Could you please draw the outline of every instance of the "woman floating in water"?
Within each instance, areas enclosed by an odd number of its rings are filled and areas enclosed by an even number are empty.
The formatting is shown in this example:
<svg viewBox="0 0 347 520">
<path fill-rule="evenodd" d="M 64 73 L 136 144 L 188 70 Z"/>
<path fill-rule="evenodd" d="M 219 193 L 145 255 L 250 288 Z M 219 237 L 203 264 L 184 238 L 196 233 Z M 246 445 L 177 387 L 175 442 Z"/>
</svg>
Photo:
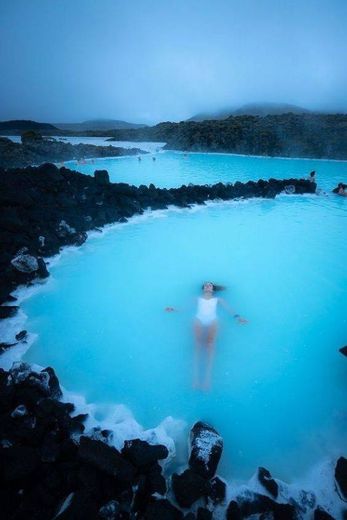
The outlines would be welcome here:
<svg viewBox="0 0 347 520">
<path fill-rule="evenodd" d="M 209 389 L 211 384 L 211 377 L 217 331 L 217 306 L 219 304 L 241 324 L 247 323 L 246 319 L 235 313 L 225 300 L 214 296 L 214 292 L 220 291 L 226 289 L 222 286 L 216 285 L 211 282 L 205 282 L 202 287 L 203 294 L 197 299 L 197 308 L 194 321 L 194 331 L 196 347 L 195 346 L 194 367 L 194 381 L 193 383 L 195 388 Z M 205 353 L 207 355 L 207 359 L 204 377 L 199 377 L 201 376 L 199 368 L 201 363 L 201 359 Z M 174 307 L 168 307 L 164 310 L 168 312 L 176 311 Z"/>
</svg>

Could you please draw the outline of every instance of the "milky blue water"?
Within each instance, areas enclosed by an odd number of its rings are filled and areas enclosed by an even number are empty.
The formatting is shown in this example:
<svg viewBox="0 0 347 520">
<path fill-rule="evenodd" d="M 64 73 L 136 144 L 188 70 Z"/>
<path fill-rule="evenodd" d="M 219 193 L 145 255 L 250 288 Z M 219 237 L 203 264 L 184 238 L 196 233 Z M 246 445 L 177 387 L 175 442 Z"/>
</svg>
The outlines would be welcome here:
<svg viewBox="0 0 347 520">
<path fill-rule="evenodd" d="M 274 178 L 306 177 L 312 170 L 316 170 L 320 187 L 329 190 L 333 189 L 335 180 L 347 175 L 347 162 L 316 160 L 276 158 L 253 157 L 227 154 L 212 154 L 194 153 L 184 154 L 180 152 L 167 151 L 141 155 L 141 161 L 136 157 L 126 157 L 101 159 L 96 162 L 89 161 L 85 164 L 79 164 L 75 161 L 66 162 L 66 166 L 86 174 L 92 175 L 96 169 L 107 169 L 112 182 L 125 182 L 136 185 L 153 183 L 159 187 L 175 187 L 190 183 L 199 184 L 211 184 L 217 182 L 232 182 Z"/>
<path fill-rule="evenodd" d="M 258 465 L 265 465 L 278 477 L 290 480 L 304 473 L 322 458 L 346 452 L 345 437 L 347 422 L 347 360 L 337 350 L 347 343 L 347 253 L 346 234 L 347 200 L 334 195 L 322 196 L 281 196 L 275 199 L 218 204 L 195 210 L 156 212 L 127 224 L 118 225 L 101 237 L 92 238 L 75 252 L 66 254 L 51 269 L 52 277 L 43 290 L 22 304 L 28 318 L 26 328 L 40 335 L 26 355 L 28 361 L 55 367 L 63 385 L 70 390 L 84 394 L 88 401 L 99 403 L 123 403 L 131 409 L 136 419 L 146 428 L 155 426 L 168 416 L 185 420 L 189 427 L 198 418 L 213 423 L 226 441 L 220 473 L 232 479 L 250 477 Z M 138 184 L 148 179 L 152 170 L 151 180 L 159 185 L 176 185 L 182 182 L 210 182 L 240 179 L 293 176 L 316 169 L 320 186 L 327 190 L 346 177 L 346 163 L 247 158 L 191 154 L 187 159 L 181 154 L 161 153 L 154 165 L 149 155 L 139 164 L 132 158 L 96 164 L 101 167 L 111 164 L 111 176 Z M 217 340 L 211 392 L 192 389 L 193 334 L 192 321 L 200 285 L 206 278 L 225 285 L 227 289 L 222 295 L 237 312 L 248 318 L 249 324 L 240 327 L 226 312 L 219 311 L 220 330 Z M 180 312 L 169 314 L 163 311 L 167 305 L 177 306 Z"/>
</svg>

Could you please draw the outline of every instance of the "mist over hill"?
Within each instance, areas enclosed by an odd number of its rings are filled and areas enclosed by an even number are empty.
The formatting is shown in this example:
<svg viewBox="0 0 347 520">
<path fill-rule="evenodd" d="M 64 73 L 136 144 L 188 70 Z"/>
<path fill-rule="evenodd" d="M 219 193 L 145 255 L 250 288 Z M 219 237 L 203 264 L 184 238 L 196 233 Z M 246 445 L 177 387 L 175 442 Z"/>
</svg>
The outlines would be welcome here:
<svg viewBox="0 0 347 520">
<path fill-rule="evenodd" d="M 273 115 L 278 115 L 288 113 L 300 114 L 305 113 L 310 113 L 311 111 L 305 108 L 296 105 L 284 103 L 265 102 L 263 103 L 249 103 L 237 108 L 228 108 L 213 112 L 205 112 L 197 114 L 188 119 L 188 121 L 220 120 L 225 119 L 233 115 L 256 115 L 260 116 Z"/>
<path fill-rule="evenodd" d="M 139 128 L 143 128 L 147 126 L 144 124 L 140 124 L 125 122 L 127 121 L 108 119 L 96 119 L 94 120 L 89 120 L 79 123 L 53 123 L 56 127 L 62 130 L 73 131 L 102 131 L 116 129 Z"/>
</svg>

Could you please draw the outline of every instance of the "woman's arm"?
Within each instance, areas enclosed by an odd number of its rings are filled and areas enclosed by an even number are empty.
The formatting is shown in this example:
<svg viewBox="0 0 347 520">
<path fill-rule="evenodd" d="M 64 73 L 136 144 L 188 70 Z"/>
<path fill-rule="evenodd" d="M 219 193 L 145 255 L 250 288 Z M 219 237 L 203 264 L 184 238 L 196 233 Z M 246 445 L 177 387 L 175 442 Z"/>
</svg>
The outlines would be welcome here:
<svg viewBox="0 0 347 520">
<path fill-rule="evenodd" d="M 219 303 L 220 303 L 225 310 L 236 319 L 237 319 L 240 324 L 243 324 L 248 323 L 248 320 L 244 318 L 235 312 L 227 302 L 222 298 L 218 298 Z"/>
<path fill-rule="evenodd" d="M 195 304 L 196 302 L 196 298 L 192 298 L 192 299 L 190 303 L 191 304 L 187 304 L 180 308 L 169 306 L 168 306 L 164 308 L 165 312 L 175 312 L 184 311 L 188 309 L 189 307 L 193 302 L 193 300 Z"/>
</svg>

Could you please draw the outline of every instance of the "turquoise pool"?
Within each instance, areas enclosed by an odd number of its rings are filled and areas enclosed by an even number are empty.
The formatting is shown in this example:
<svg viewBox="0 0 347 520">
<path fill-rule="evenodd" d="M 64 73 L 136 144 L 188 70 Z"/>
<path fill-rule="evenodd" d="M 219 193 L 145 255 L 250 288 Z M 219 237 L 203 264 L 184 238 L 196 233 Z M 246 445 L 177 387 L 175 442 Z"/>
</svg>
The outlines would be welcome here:
<svg viewBox="0 0 347 520">
<path fill-rule="evenodd" d="M 250 477 L 258 465 L 266 465 L 276 477 L 290 480 L 305 473 L 318 461 L 336 454 L 346 454 L 345 435 L 347 424 L 347 361 L 337 350 L 347 342 L 347 246 L 345 235 L 347 200 L 330 195 L 326 196 L 281 196 L 275 199 L 213 204 L 201 208 L 155 212 L 114 227 L 101 236 L 94 236 L 79 249 L 65 254 L 51 269 L 52 277 L 42 290 L 23 303 L 23 308 L 28 317 L 26 328 L 38 334 L 38 338 L 26 354 L 26 361 L 55 367 L 63 385 L 70 390 L 84 395 L 98 406 L 102 419 L 108 403 L 124 404 L 145 428 L 156 426 L 168 416 L 184 420 L 188 428 L 197 418 L 209 421 L 220 431 L 226 444 L 220 473 L 231 479 Z M 243 180 L 260 178 L 298 176 L 316 168 L 320 187 L 327 190 L 346 177 L 346 163 L 317 161 L 247 158 L 234 156 L 191 154 L 185 159 L 181 153 L 157 153 L 157 161 L 145 155 L 140 164 L 133 158 L 100 161 L 78 168 L 83 171 L 107 167 L 112 179 L 141 184 L 150 180 L 160 186 L 188 183 Z M 228 287 L 223 296 L 238 312 L 250 319 L 247 325 L 239 326 L 225 312 L 220 312 L 220 332 L 217 340 L 212 389 L 209 393 L 192 389 L 192 368 L 193 350 L 192 321 L 196 296 L 201 282 L 209 278 Z M 169 314 L 163 311 L 167 305 L 178 306 L 181 312 Z"/>
<path fill-rule="evenodd" d="M 89 160 L 86 164 L 79 164 L 75 161 L 66 162 L 66 166 L 86 174 L 93 174 L 96 169 L 107 169 L 112 182 L 125 182 L 136 185 L 155 183 L 156 186 L 169 188 L 191 183 L 196 184 L 211 184 L 217 182 L 232 182 L 274 178 L 306 177 L 311 171 L 316 169 L 319 187 L 328 190 L 335 186 L 337 181 L 347 177 L 347 162 L 339 161 L 275 158 L 269 158 L 223 154 L 185 153 L 169 151 L 162 151 L 141 156 L 141 161 L 136 157 L 126 157 L 102 159 L 93 162 Z"/>
</svg>

